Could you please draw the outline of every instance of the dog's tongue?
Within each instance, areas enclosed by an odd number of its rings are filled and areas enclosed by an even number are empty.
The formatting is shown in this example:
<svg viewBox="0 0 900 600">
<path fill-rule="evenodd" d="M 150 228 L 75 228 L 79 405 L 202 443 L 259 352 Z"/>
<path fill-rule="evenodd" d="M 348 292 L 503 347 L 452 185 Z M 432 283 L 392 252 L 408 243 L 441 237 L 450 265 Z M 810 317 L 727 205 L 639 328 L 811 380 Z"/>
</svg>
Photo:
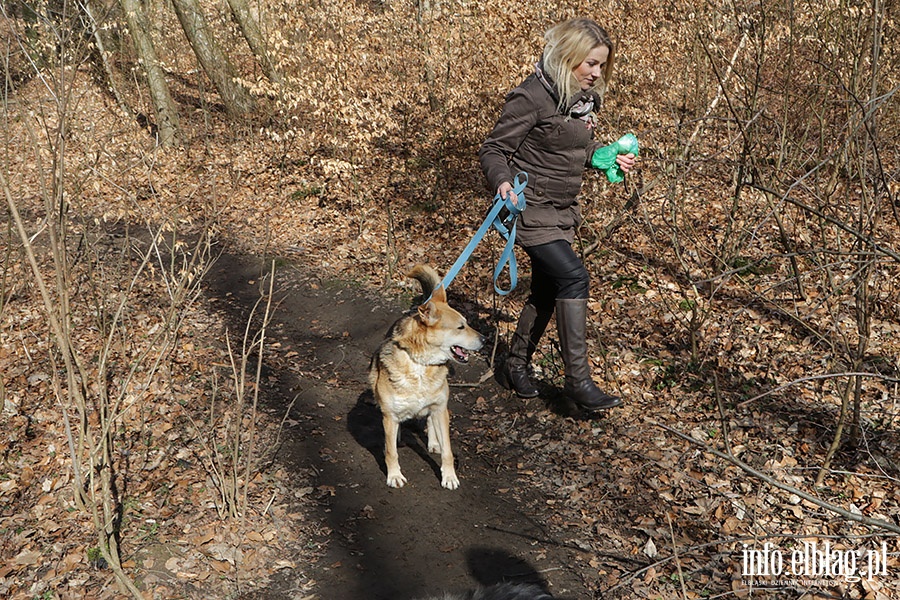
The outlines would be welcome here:
<svg viewBox="0 0 900 600">
<path fill-rule="evenodd" d="M 468 353 L 462 348 L 458 346 L 452 346 L 451 350 L 457 359 L 461 362 L 468 362 Z"/>
</svg>

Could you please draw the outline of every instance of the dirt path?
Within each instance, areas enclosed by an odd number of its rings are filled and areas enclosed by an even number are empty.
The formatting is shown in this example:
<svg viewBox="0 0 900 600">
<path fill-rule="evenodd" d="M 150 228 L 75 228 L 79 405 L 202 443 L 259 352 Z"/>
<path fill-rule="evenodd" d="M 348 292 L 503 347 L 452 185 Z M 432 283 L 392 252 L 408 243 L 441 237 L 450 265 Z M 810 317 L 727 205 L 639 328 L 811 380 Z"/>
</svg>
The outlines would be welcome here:
<svg viewBox="0 0 900 600">
<path fill-rule="evenodd" d="M 296 396 L 278 461 L 287 471 L 313 470 L 316 490 L 325 490 L 316 517 L 332 531 L 325 555 L 315 564 L 298 564 L 297 571 L 283 571 L 270 589 L 252 595 L 255 600 L 294 598 L 295 580 L 302 573 L 316 581 L 321 600 L 403 600 L 450 591 L 459 592 L 501 581 L 540 581 L 558 598 L 590 598 L 577 572 L 570 568 L 572 550 L 548 538 L 536 518 L 526 514 L 516 468 L 521 452 L 500 443 L 487 460 L 481 433 L 468 417 L 476 401 L 504 407 L 497 418 L 514 418 L 517 401 L 490 380 L 477 387 L 451 387 L 452 436 L 461 482 L 460 490 L 450 491 L 440 487 L 439 469 L 415 427 L 405 427 L 399 460 L 409 483 L 399 491 L 386 487 L 380 412 L 371 404 L 365 376 L 369 357 L 392 322 L 405 308 L 346 286 L 321 282 L 298 265 L 287 265 L 278 270 L 276 295 L 281 299 L 272 328 L 278 341 L 298 353 L 292 357 L 305 377 L 288 370 L 266 372 L 265 401 L 274 414 L 282 413 Z M 259 259 L 225 255 L 217 262 L 210 276 L 210 298 L 234 324 L 244 323 L 259 295 L 260 273 L 266 269 Z M 475 382 L 488 366 L 481 357 L 452 375 L 452 383 Z"/>
</svg>

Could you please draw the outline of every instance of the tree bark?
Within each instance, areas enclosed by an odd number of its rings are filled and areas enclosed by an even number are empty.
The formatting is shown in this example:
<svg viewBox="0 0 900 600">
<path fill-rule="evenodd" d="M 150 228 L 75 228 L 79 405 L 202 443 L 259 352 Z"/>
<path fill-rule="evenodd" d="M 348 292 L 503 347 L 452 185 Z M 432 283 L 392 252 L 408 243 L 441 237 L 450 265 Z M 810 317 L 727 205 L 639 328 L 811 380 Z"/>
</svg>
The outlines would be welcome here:
<svg viewBox="0 0 900 600">
<path fill-rule="evenodd" d="M 85 0 L 82 7 L 89 20 L 92 35 L 96 48 L 96 55 L 105 78 L 105 83 L 115 99 L 121 110 L 131 118 L 135 117 L 134 112 L 127 103 L 121 94 L 115 82 L 112 69 L 108 60 L 108 54 L 106 50 L 101 28 L 95 13 L 91 0 Z"/>
<path fill-rule="evenodd" d="M 255 17 L 250 9 L 248 0 L 227 0 L 234 16 L 239 25 L 243 35 L 268 79 L 273 83 L 281 85 L 283 80 L 267 50 L 267 45 L 259 26 L 259 22 Z"/>
<path fill-rule="evenodd" d="M 175 103 L 172 98 L 150 36 L 147 20 L 139 0 L 120 0 L 120 4 L 123 10 L 137 54 L 147 77 L 152 102 L 155 113 L 160 144 L 164 146 L 173 146 L 180 143 L 178 132 L 179 126 L 179 119 Z"/>
<path fill-rule="evenodd" d="M 252 111 L 254 107 L 254 102 L 247 89 L 237 82 L 233 65 L 216 41 L 211 32 L 210 28 L 197 0 L 173 0 L 174 9 L 185 33 L 202 67 L 214 85 L 230 118 L 238 118 Z"/>
</svg>

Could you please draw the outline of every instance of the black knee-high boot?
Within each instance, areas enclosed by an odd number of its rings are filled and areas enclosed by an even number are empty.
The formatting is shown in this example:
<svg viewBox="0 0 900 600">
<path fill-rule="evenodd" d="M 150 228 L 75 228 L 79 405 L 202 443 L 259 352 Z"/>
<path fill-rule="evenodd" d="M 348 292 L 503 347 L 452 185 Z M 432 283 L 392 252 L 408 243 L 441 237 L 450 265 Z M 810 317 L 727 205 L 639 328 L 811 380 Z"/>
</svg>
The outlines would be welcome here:
<svg viewBox="0 0 900 600">
<path fill-rule="evenodd" d="M 587 299 L 561 299 L 556 301 L 557 326 L 565 369 L 565 377 L 564 394 L 584 410 L 593 411 L 616 407 L 622 403 L 621 398 L 606 393 L 599 389 L 592 379 L 590 366 L 587 355 L 586 330 L 586 317 Z"/>
<path fill-rule="evenodd" d="M 539 395 L 539 391 L 530 376 L 530 362 L 538 342 L 543 334 L 552 315 L 552 311 L 540 310 L 529 302 L 524 307 L 519 317 L 510 345 L 509 354 L 503 369 L 503 379 L 506 386 L 515 391 L 518 396 L 524 398 L 532 398 Z"/>
</svg>

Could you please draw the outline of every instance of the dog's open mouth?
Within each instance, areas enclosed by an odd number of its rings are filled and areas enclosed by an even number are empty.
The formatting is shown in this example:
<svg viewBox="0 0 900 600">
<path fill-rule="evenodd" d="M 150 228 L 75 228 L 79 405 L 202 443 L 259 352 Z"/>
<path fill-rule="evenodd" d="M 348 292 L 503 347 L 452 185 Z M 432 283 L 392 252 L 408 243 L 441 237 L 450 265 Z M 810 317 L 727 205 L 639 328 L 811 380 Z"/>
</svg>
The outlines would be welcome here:
<svg viewBox="0 0 900 600">
<path fill-rule="evenodd" d="M 456 362 L 463 363 L 467 363 L 469 360 L 469 356 L 468 351 L 463 348 L 459 346 L 451 346 L 451 354 L 453 358 Z"/>
</svg>

